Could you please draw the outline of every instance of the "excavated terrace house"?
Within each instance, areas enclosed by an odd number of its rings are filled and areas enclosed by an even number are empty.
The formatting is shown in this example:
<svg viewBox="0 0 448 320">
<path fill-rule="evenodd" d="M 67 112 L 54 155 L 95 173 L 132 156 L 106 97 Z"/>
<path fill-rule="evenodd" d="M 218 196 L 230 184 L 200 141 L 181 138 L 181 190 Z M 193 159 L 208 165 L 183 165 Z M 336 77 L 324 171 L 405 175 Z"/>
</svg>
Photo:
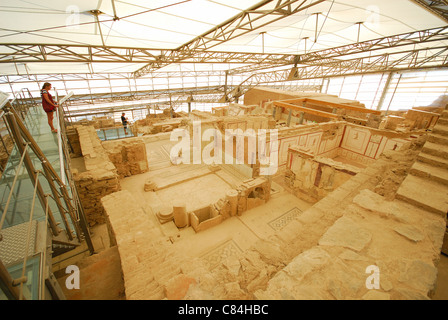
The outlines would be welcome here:
<svg viewBox="0 0 448 320">
<path fill-rule="evenodd" d="M 290 0 L 96 1 L 18 2 L 6 0 L 0 7 L 0 143 L 0 300 L 100 299 L 117 300 L 448 300 L 448 54 L 448 2 L 419 0 L 374 1 Z M 41 105 L 49 94 L 57 104 L 54 112 L 46 113 Z M 57 130 L 52 133 L 49 120 Z"/>
</svg>

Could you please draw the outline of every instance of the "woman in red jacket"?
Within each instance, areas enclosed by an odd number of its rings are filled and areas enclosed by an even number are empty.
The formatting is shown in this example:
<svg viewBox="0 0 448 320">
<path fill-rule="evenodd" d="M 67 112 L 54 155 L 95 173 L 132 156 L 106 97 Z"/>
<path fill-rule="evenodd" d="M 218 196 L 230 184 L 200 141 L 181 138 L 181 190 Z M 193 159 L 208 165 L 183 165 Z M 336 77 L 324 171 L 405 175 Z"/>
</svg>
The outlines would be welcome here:
<svg viewBox="0 0 448 320">
<path fill-rule="evenodd" d="M 49 92 L 51 89 L 51 84 L 47 82 L 43 85 L 41 92 L 42 102 L 42 104 L 43 108 L 47 115 L 48 119 L 48 123 L 50 127 L 52 132 L 57 133 L 57 128 L 56 130 L 53 126 L 53 112 L 56 111 L 57 105 L 57 103 L 53 101 L 53 99 L 50 93 Z"/>
</svg>

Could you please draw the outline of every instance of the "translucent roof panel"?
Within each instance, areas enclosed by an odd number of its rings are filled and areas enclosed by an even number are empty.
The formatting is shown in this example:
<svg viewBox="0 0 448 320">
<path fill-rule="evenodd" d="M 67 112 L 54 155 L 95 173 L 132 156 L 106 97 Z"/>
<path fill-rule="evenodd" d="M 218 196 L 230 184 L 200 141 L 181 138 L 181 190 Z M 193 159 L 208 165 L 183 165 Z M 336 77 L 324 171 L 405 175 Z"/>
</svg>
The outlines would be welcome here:
<svg viewBox="0 0 448 320">
<path fill-rule="evenodd" d="M 369 0 L 339 0 L 337 1 L 326 1 L 283 19 L 273 22 L 268 25 L 226 42 L 212 49 L 218 51 L 246 52 L 287 53 L 303 54 L 305 49 L 314 51 L 388 36 L 415 31 L 445 26 L 446 22 L 409 0 L 378 0 L 373 2 Z"/>
<path fill-rule="evenodd" d="M 208 63 L 184 63 L 182 64 L 171 64 L 165 67 L 158 70 L 157 72 L 177 72 L 175 71 L 186 72 L 191 71 L 196 72 L 219 71 L 223 71 L 228 70 L 233 68 L 237 68 L 246 66 L 249 64 L 240 64 L 214 63 L 216 64 Z"/>
<path fill-rule="evenodd" d="M 176 48 L 213 28 L 218 24 L 238 14 L 243 10 L 258 2 L 253 0 L 237 1 L 186 0 L 182 1 L 165 0 L 125 1 L 116 0 L 112 1 L 89 1 L 83 0 L 74 2 L 66 0 L 54 1 L 29 1 L 3 0 L 0 9 L 0 42 L 5 43 L 38 43 L 99 45 L 146 48 Z M 92 14 L 93 10 L 98 10 L 98 15 Z"/>
<path fill-rule="evenodd" d="M 52 1 L 48 0 L 2 0 L 0 7 L 0 75 L 18 74 L 89 73 L 133 73 L 154 60 L 148 59 L 128 63 L 124 61 L 85 63 L 88 46 L 128 48 L 141 48 L 154 55 L 170 54 L 170 50 L 186 47 L 190 44 L 198 44 L 193 49 L 228 52 L 301 54 L 409 32 L 447 26 L 446 21 L 410 0 L 328 0 L 324 1 L 312 0 L 291 1 L 290 7 L 272 11 L 285 1 L 233 0 L 99 0 L 93 1 L 81 0 L 77 1 L 67 0 Z M 14 48 L 8 44 L 24 44 L 68 45 L 73 57 L 82 56 L 69 63 L 58 62 L 67 57 L 63 55 L 52 55 L 53 62 L 21 63 L 20 49 Z M 181 67 L 177 64 L 167 66 L 163 65 L 162 71 L 203 71 L 199 65 L 186 64 Z M 239 66 L 234 64 L 207 64 L 203 66 L 213 71 L 231 69 Z M 126 55 L 126 50 L 114 49 L 115 56 Z M 3 61 L 11 58 L 8 54 L 16 54 L 14 63 Z M 288 8 L 297 9 L 296 13 L 287 15 Z M 444 42 L 435 42 L 428 45 L 444 46 Z M 218 26 L 224 27 L 216 33 L 211 31 Z M 204 41 L 193 41 L 202 35 Z"/>
</svg>

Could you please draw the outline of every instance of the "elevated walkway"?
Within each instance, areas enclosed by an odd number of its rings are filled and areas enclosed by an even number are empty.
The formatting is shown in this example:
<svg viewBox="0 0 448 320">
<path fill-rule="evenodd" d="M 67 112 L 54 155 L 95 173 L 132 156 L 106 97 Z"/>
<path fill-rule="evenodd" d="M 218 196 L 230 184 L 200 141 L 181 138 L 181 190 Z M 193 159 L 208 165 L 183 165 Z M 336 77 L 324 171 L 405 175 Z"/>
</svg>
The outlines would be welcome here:
<svg viewBox="0 0 448 320">
<path fill-rule="evenodd" d="M 52 133 L 48 124 L 47 115 L 39 105 L 28 106 L 24 109 L 15 99 L 13 106 L 9 101 L 3 101 L 3 119 L 10 135 L 15 143 L 0 179 L 0 249 L 1 273 L 0 299 L 29 299 L 33 300 L 50 299 L 65 299 L 52 273 L 52 257 L 74 249 L 80 246 L 86 238 L 90 241 L 88 229 L 83 225 L 83 214 L 71 176 L 67 146 L 64 134 L 63 115 L 59 118 L 55 112 L 54 127 L 60 127 L 61 134 Z M 11 287 L 10 293 L 2 288 Z M 15 283 L 10 287 L 9 279 Z"/>
</svg>

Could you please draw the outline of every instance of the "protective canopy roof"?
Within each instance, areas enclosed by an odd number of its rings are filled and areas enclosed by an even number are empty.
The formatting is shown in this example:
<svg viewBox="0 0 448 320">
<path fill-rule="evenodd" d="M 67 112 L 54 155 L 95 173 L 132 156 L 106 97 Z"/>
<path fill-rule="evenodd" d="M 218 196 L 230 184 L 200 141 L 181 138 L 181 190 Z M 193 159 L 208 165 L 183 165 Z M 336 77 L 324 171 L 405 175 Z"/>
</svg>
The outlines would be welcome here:
<svg viewBox="0 0 448 320">
<path fill-rule="evenodd" d="M 77 1 L 61 0 L 57 1 L 41 0 L 3 0 L 0 6 L 0 45 L 0 61 L 15 51 L 4 44 L 51 44 L 81 46 L 73 51 L 74 56 L 86 46 L 98 46 L 128 48 L 144 48 L 158 56 L 165 50 L 181 49 L 200 35 L 205 35 L 218 26 L 223 25 L 254 6 L 259 6 L 253 17 L 252 31 L 243 25 L 227 39 L 203 50 L 228 52 L 301 54 L 399 34 L 445 26 L 447 22 L 410 0 L 328 0 L 324 1 L 306 0 L 296 14 L 284 16 L 280 10 L 263 16 L 262 12 L 270 12 L 280 1 L 236 0 L 147 0 L 141 1 L 121 0 Z M 112 63 L 50 63 L 43 62 L 23 64 L 18 56 L 14 63 L 0 64 L 0 74 L 87 73 L 134 72 L 143 67 L 145 63 L 116 62 Z M 182 65 L 165 67 L 169 70 L 182 70 Z M 446 42 L 433 42 L 434 47 L 447 46 Z M 221 65 L 215 69 L 231 69 L 230 65 Z M 193 69 L 190 64 L 186 70 Z"/>
</svg>

